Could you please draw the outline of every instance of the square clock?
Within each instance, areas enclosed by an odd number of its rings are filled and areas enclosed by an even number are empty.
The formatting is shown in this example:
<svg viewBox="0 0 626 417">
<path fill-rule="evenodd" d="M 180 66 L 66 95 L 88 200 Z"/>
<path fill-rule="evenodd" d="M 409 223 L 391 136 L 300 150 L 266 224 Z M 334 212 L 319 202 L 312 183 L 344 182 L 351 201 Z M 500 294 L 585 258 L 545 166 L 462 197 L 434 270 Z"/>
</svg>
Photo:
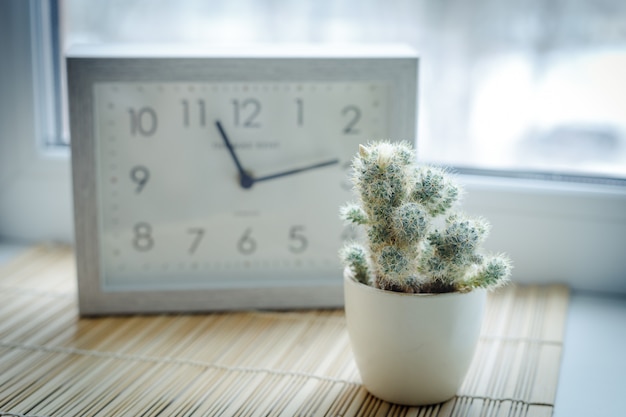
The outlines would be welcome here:
<svg viewBox="0 0 626 417">
<path fill-rule="evenodd" d="M 414 141 L 416 130 L 418 57 L 411 49 L 400 47 L 336 49 L 322 48 L 258 48 L 254 50 L 204 50 L 164 47 L 82 47 L 69 50 L 67 58 L 75 219 L 75 235 L 80 313 L 84 315 L 231 310 L 236 309 L 281 309 L 335 307 L 343 305 L 342 272 L 337 253 L 342 241 L 353 237 L 354 231 L 343 225 L 338 215 L 339 206 L 353 198 L 349 181 L 351 160 L 361 143 L 379 139 Z"/>
</svg>

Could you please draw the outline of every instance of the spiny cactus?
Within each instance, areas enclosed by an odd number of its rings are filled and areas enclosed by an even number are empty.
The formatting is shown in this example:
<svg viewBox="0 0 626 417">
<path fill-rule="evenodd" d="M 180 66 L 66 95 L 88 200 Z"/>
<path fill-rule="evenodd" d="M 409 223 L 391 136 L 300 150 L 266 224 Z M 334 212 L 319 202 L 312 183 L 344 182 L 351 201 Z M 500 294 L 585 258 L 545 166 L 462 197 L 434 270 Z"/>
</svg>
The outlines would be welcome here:
<svg viewBox="0 0 626 417">
<path fill-rule="evenodd" d="M 472 218 L 452 210 L 462 191 L 445 170 L 436 167 L 416 165 L 415 152 L 407 142 L 394 143 L 383 141 L 361 146 L 353 162 L 353 184 L 360 201 L 347 204 L 341 208 L 340 215 L 345 221 L 366 228 L 367 246 L 352 242 L 345 245 L 339 253 L 346 266 L 350 267 L 356 279 L 363 283 L 387 290 L 414 293 L 466 292 L 476 288 L 494 288 L 506 283 L 512 267 L 506 255 L 485 255 L 478 252 L 489 231 L 489 223 L 483 218 Z"/>
</svg>

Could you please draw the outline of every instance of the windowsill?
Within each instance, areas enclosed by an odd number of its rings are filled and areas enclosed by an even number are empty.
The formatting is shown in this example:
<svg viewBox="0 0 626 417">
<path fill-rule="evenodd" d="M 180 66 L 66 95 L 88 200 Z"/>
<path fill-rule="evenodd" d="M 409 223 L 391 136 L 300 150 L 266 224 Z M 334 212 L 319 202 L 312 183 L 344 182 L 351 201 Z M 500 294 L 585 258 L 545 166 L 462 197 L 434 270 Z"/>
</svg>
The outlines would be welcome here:
<svg viewBox="0 0 626 417">
<path fill-rule="evenodd" d="M 626 333 L 623 328 L 626 321 L 626 298 L 603 294 L 587 292 L 573 292 L 570 299 L 559 382 L 553 417 L 584 417 L 592 415 L 615 416 L 624 414 L 619 400 L 626 389 L 622 376 L 626 374 L 626 362 L 623 358 L 623 353 L 626 349 Z M 23 246 L 0 241 L 0 267 L 25 248 Z"/>
<path fill-rule="evenodd" d="M 626 361 L 623 356 L 626 349 L 626 297 L 618 297 L 610 295 L 586 292 L 573 292 L 570 299 L 560 376 L 554 412 L 554 417 L 599 416 L 614 416 L 625 415 L 621 401 L 626 388 L 623 376 L 626 372 Z"/>
</svg>

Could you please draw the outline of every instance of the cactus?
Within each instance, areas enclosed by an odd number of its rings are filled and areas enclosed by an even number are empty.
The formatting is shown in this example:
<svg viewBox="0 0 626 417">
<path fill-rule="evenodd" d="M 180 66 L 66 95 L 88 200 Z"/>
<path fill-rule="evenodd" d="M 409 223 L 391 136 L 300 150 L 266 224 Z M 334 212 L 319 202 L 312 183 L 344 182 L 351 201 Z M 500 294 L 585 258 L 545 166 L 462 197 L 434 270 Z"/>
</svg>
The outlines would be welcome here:
<svg viewBox="0 0 626 417">
<path fill-rule="evenodd" d="M 414 149 L 407 143 L 383 141 L 359 146 L 359 151 L 353 161 L 353 186 L 360 200 L 356 203 L 349 203 L 341 208 L 340 215 L 346 222 L 365 228 L 367 245 L 351 242 L 341 249 L 340 256 L 345 265 L 350 268 L 358 281 L 385 290 L 413 293 L 467 292 L 475 288 L 495 288 L 507 282 L 511 271 L 511 263 L 505 255 L 487 255 L 480 253 L 480 247 L 489 232 L 489 224 L 484 218 L 473 218 L 454 210 L 462 191 L 445 170 L 437 167 L 417 165 Z"/>
</svg>

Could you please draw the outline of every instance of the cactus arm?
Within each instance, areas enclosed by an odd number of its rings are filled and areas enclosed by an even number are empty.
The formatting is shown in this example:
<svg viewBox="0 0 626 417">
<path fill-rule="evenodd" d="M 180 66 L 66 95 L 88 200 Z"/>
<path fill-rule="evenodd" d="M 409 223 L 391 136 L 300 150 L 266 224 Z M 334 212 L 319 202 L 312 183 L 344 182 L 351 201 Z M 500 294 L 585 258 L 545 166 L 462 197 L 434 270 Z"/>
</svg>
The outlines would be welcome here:
<svg viewBox="0 0 626 417">
<path fill-rule="evenodd" d="M 367 252 L 364 247 L 363 247 L 357 243 L 348 243 L 340 251 L 340 258 L 345 265 L 350 268 L 356 280 L 364 284 L 369 285 L 370 283 L 370 276 L 367 258 L 368 258 Z"/>
<path fill-rule="evenodd" d="M 355 203 L 351 203 L 345 205 L 340 208 L 340 218 L 349 223 L 360 225 L 364 225 L 368 223 L 368 219 L 367 215 L 363 209 L 359 205 Z"/>
</svg>

